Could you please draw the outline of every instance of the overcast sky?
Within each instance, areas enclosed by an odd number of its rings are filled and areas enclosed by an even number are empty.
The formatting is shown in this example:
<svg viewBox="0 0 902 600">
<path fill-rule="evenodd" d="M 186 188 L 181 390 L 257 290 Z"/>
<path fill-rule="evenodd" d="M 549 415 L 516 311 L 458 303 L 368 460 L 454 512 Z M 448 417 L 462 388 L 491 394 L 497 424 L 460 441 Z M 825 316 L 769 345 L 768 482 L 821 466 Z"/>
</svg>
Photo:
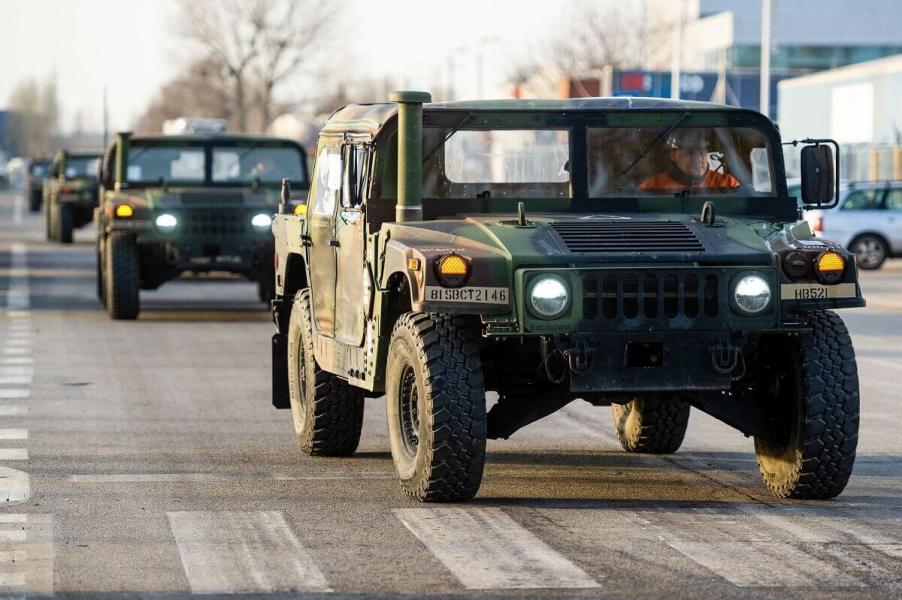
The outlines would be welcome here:
<svg viewBox="0 0 902 600">
<path fill-rule="evenodd" d="M 0 0 L 0 53 L 4 64 L 0 77 L 0 107 L 5 106 L 16 83 L 31 77 L 44 79 L 55 74 L 64 110 L 63 127 L 70 130 L 79 112 L 86 129 L 100 128 L 103 86 L 107 87 L 112 129 L 129 127 L 158 88 L 192 57 L 190 47 L 173 34 L 177 10 L 174 0 Z M 457 96 L 477 96 L 476 49 L 480 49 L 484 58 L 485 96 L 497 96 L 504 92 L 503 80 L 511 63 L 523 57 L 546 30 L 560 26 L 567 12 L 567 0 L 345 0 L 347 20 L 345 50 L 325 66 L 349 78 L 362 75 L 390 75 L 410 86 L 425 89 L 447 80 L 448 65 L 453 56 Z"/>
</svg>

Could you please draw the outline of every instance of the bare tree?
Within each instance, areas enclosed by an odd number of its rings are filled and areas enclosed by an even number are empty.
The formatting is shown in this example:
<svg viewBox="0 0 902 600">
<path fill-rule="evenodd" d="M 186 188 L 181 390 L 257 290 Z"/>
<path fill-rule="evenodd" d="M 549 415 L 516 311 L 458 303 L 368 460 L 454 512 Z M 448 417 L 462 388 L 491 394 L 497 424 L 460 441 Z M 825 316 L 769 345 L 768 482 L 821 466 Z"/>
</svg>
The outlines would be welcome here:
<svg viewBox="0 0 902 600">
<path fill-rule="evenodd" d="M 163 121 L 184 116 L 226 118 L 232 128 L 238 127 L 233 112 L 231 91 L 222 86 L 221 66 L 218 62 L 208 59 L 203 59 L 189 65 L 186 69 L 161 88 L 134 125 L 135 131 L 143 133 L 161 132 Z"/>
<path fill-rule="evenodd" d="M 238 131 L 264 130 L 276 115 L 278 104 L 276 100 L 278 89 L 314 59 L 316 53 L 328 45 L 338 17 L 339 4 L 313 0 L 181 0 L 181 33 L 200 48 L 209 64 L 218 65 L 220 69 L 211 69 L 210 76 L 219 77 L 218 87 L 228 90 L 231 109 Z M 255 107 L 257 119 L 252 117 Z"/>
<path fill-rule="evenodd" d="M 29 156 L 49 154 L 58 133 L 59 107 L 55 81 L 52 78 L 42 84 L 32 78 L 17 84 L 10 96 L 8 104 L 10 113 L 9 135 L 15 142 L 19 152 Z"/>
</svg>

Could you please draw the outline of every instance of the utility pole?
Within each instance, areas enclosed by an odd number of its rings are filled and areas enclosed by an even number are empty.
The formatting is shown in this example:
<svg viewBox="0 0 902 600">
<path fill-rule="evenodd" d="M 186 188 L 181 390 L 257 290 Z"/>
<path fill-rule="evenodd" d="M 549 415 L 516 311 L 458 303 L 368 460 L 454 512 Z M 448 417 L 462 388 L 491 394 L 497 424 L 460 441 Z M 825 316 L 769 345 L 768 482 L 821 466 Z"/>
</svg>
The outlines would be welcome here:
<svg viewBox="0 0 902 600">
<path fill-rule="evenodd" d="M 760 93 L 760 104 L 759 109 L 761 113 L 770 118 L 770 87 L 771 43 L 772 0 L 761 0 L 762 4 L 761 21 Z"/>
<path fill-rule="evenodd" d="M 102 116 L 103 124 L 102 122 L 103 132 L 103 148 L 105 152 L 107 146 L 108 140 L 108 109 L 107 92 L 107 88 L 104 84 L 103 88 L 102 103 Z"/>
<path fill-rule="evenodd" d="M 680 99 L 680 91 L 682 43 L 683 31 L 685 16 L 685 0 L 679 0 L 679 12 L 678 19 L 673 34 L 672 62 L 671 71 L 671 98 L 676 100 Z"/>
</svg>

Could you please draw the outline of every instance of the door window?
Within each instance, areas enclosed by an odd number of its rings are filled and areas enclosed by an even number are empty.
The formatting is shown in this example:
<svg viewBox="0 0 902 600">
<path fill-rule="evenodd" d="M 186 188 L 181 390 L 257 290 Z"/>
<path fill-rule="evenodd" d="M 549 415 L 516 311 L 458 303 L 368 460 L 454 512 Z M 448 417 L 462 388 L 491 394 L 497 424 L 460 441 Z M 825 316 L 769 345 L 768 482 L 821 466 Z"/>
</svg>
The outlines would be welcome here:
<svg viewBox="0 0 902 600">
<path fill-rule="evenodd" d="M 313 204 L 313 213 L 331 215 L 334 211 L 336 198 L 340 191 L 343 172 L 343 166 L 341 156 L 338 148 L 323 147 L 320 151 L 316 164 L 315 180 L 316 184 L 316 192 Z"/>
<path fill-rule="evenodd" d="M 363 187 L 366 181 L 366 176 L 368 156 L 367 148 L 362 145 L 349 145 L 344 147 L 346 160 L 344 177 L 345 181 L 341 197 L 341 206 L 346 209 L 359 207 L 363 200 L 364 191 Z"/>
<path fill-rule="evenodd" d="M 887 209 L 890 210 L 902 211 L 902 189 L 890 189 L 887 193 L 885 204 Z"/>
<path fill-rule="evenodd" d="M 880 208 L 879 203 L 882 190 L 858 190 L 850 193 L 843 202 L 841 210 L 876 210 Z"/>
</svg>

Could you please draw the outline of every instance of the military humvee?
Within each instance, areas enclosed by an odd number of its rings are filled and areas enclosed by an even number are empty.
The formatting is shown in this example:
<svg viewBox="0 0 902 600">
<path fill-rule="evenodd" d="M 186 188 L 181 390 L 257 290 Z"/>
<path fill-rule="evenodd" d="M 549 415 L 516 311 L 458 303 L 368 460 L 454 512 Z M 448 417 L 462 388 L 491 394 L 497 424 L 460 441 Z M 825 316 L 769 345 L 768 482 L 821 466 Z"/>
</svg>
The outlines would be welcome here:
<svg viewBox="0 0 902 600">
<path fill-rule="evenodd" d="M 757 112 L 705 103 L 620 98 L 429 103 L 428 93 L 396 92 L 391 103 L 347 106 L 335 112 L 321 130 L 306 215 L 277 214 L 273 353 L 273 404 L 291 410 L 299 444 L 310 455 L 349 455 L 358 445 L 365 397 L 386 396 L 390 449 L 403 490 L 418 501 L 448 501 L 472 498 L 481 483 L 487 438 L 503 438 L 579 398 L 598 406 L 610 405 L 620 445 L 628 452 L 671 453 L 680 448 L 693 406 L 752 436 L 764 484 L 779 497 L 828 498 L 841 493 L 850 475 L 858 441 L 859 393 L 855 354 L 844 324 L 831 309 L 864 306 L 853 256 L 832 242 L 816 239 L 800 216 L 803 206 L 832 205 L 836 186 L 832 141 L 807 139 L 802 150 L 803 202 L 787 196 L 781 139 L 773 123 Z M 486 391 L 499 395 L 487 415 Z"/>
<path fill-rule="evenodd" d="M 43 187 L 45 178 L 49 177 L 50 167 L 50 160 L 41 158 L 33 158 L 28 165 L 28 172 L 25 179 L 24 195 L 28 202 L 29 206 L 31 212 L 40 212 L 43 199 Z"/>
<path fill-rule="evenodd" d="M 102 201 L 95 216 L 98 224 L 97 262 L 98 294 L 113 319 L 136 319 L 140 309 L 139 289 L 154 289 L 185 272 L 197 273 L 219 271 L 238 273 L 257 283 L 260 301 L 270 302 L 274 287 L 272 217 L 279 200 L 281 180 L 287 179 L 301 193 L 309 186 L 303 147 L 292 141 L 278 138 L 231 135 L 132 136 L 121 132 L 105 154 L 102 167 Z"/>
<path fill-rule="evenodd" d="M 60 150 L 52 159 L 49 178 L 45 180 L 43 187 L 43 202 L 45 214 L 46 239 L 68 244 L 73 242 L 73 229 L 82 227 L 91 222 L 98 199 L 98 164 L 100 156 L 98 153 L 80 153 Z"/>
</svg>

